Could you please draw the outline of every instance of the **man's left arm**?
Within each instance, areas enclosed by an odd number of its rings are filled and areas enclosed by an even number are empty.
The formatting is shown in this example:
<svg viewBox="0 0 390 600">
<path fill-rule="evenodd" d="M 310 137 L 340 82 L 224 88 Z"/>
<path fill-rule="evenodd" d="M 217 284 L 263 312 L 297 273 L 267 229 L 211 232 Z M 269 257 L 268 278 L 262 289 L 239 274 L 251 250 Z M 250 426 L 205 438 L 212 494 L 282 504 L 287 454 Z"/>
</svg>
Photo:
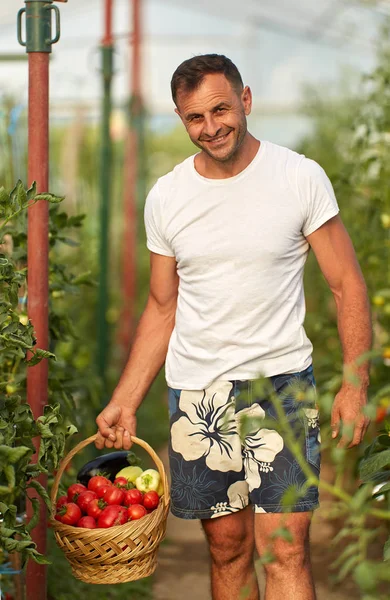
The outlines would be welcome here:
<svg viewBox="0 0 390 600">
<path fill-rule="evenodd" d="M 370 350 L 372 341 L 372 331 L 370 309 L 366 286 L 351 240 L 339 216 L 334 216 L 306 238 L 315 254 L 322 272 L 327 281 L 335 299 L 337 309 L 338 329 L 343 352 L 344 374 L 342 386 L 334 400 L 331 423 L 333 439 L 339 435 L 341 424 L 348 426 L 339 443 L 340 447 L 351 447 L 361 443 L 370 421 L 363 413 L 363 409 L 367 402 L 367 389 L 369 382 L 369 360 L 357 365 L 356 360 L 363 354 Z M 352 371 L 356 375 L 358 383 L 351 380 L 347 374 Z M 352 428 L 352 434 L 348 435 L 349 428 Z"/>
</svg>

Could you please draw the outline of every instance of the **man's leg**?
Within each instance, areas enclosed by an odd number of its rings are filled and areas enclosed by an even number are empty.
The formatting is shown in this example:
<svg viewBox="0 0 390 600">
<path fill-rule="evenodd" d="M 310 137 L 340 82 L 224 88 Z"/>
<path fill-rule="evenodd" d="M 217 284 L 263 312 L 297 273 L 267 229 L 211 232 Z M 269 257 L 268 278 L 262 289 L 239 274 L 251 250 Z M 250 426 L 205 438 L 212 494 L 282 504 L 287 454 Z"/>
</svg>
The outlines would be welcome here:
<svg viewBox="0 0 390 600">
<path fill-rule="evenodd" d="M 257 580 L 254 568 L 254 515 L 251 506 L 232 514 L 212 519 L 201 520 L 209 544 L 211 561 L 211 574 L 212 596 L 213 600 L 259 600 L 259 594 Z"/>
<path fill-rule="evenodd" d="M 309 539 L 309 531 L 312 512 L 298 512 L 296 513 L 261 513 L 255 515 L 255 544 L 260 557 L 268 550 L 272 553 L 274 560 L 264 565 L 266 577 L 266 587 L 265 600 L 279 600 L 283 597 L 287 600 L 315 600 L 316 597 L 311 569 Z M 272 538 L 273 532 L 282 526 L 287 527 L 290 531 L 293 538 L 291 543 L 280 537 Z"/>
</svg>

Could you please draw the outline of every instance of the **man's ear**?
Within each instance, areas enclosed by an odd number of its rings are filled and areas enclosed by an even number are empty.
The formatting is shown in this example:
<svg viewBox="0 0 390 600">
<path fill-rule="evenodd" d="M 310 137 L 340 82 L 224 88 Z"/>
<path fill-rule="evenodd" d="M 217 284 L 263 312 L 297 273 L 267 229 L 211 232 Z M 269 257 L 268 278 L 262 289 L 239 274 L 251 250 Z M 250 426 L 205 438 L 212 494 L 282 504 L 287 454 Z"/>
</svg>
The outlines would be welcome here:
<svg viewBox="0 0 390 600">
<path fill-rule="evenodd" d="M 252 94 L 251 90 L 249 86 L 245 86 L 241 94 L 241 100 L 243 104 L 245 113 L 247 116 L 251 113 L 252 105 Z"/>
<path fill-rule="evenodd" d="M 186 127 L 186 123 L 185 123 L 181 114 L 178 108 L 176 107 L 174 110 L 174 112 L 178 115 L 182 122 L 185 127 Z"/>
</svg>

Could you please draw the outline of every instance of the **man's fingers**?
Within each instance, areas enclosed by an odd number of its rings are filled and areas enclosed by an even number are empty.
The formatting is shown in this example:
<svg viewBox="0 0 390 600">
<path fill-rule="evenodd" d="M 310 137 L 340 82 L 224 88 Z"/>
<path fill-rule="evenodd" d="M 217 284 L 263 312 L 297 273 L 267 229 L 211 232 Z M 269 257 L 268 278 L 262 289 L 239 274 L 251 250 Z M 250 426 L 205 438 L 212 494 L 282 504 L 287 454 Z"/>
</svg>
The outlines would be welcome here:
<svg viewBox="0 0 390 600">
<path fill-rule="evenodd" d="M 349 447 L 351 447 L 355 446 L 359 444 L 363 441 L 365 434 L 370 423 L 370 420 L 366 417 L 361 417 L 361 421 L 360 419 L 355 425 L 354 435 Z"/>
<path fill-rule="evenodd" d="M 104 411 L 100 413 L 96 419 L 96 424 L 102 437 L 106 438 L 114 442 L 116 441 L 116 429 L 115 425 L 118 421 L 120 417 L 120 409 L 117 407 L 107 407 Z"/>
<path fill-rule="evenodd" d="M 364 430 L 364 419 L 362 420 L 355 423 L 355 424 L 352 441 L 350 443 L 348 447 L 350 448 L 357 445 L 361 442 Z"/>
<path fill-rule="evenodd" d="M 105 444 L 105 438 L 101 435 L 99 431 L 98 430 L 97 436 L 94 443 L 97 449 L 101 450 L 104 448 Z"/>
<path fill-rule="evenodd" d="M 116 439 L 114 443 L 115 450 L 116 449 L 122 449 L 123 445 L 123 438 L 124 428 L 122 427 L 117 427 L 116 430 Z"/>
<path fill-rule="evenodd" d="M 128 450 L 130 449 L 132 445 L 131 436 L 128 430 L 125 430 L 123 434 L 123 448 L 124 450 Z"/>
<path fill-rule="evenodd" d="M 340 416 L 338 412 L 332 412 L 331 421 L 332 439 L 334 439 L 339 435 L 340 425 Z"/>
</svg>

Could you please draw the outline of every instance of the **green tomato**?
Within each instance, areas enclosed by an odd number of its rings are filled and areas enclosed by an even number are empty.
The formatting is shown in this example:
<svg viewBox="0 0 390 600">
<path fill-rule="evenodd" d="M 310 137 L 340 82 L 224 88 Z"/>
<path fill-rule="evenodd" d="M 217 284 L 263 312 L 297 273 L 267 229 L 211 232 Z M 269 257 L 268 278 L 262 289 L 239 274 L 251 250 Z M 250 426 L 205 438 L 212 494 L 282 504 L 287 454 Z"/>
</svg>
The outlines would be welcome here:
<svg viewBox="0 0 390 600">
<path fill-rule="evenodd" d="M 8 383 L 6 386 L 6 390 L 7 394 L 11 395 L 17 392 L 17 386 L 11 383 Z"/>
<path fill-rule="evenodd" d="M 63 290 L 53 290 L 51 294 L 53 298 L 60 298 L 64 297 L 65 293 Z"/>
</svg>

